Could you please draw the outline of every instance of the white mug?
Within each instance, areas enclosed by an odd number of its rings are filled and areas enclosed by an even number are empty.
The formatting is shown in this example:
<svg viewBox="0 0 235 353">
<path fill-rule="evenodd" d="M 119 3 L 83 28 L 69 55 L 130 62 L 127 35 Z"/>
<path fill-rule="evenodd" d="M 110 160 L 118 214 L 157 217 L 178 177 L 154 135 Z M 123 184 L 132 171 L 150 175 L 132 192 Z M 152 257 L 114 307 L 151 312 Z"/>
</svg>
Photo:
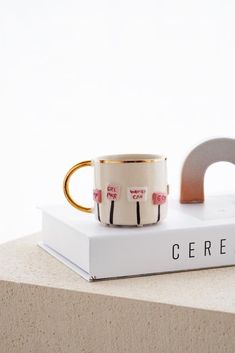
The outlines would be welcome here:
<svg viewBox="0 0 235 353">
<path fill-rule="evenodd" d="M 64 181 L 64 192 L 65 196 L 71 205 L 77 209 L 84 212 L 95 213 L 97 219 L 101 222 L 108 225 L 127 226 L 139 226 L 158 223 L 166 217 L 167 211 L 167 199 L 168 191 L 166 157 L 158 155 L 146 154 L 126 154 L 122 155 L 112 155 L 99 157 L 92 161 L 91 160 L 78 163 L 71 168 L 66 175 Z M 69 181 L 74 172 L 85 166 L 94 166 L 94 188 L 93 193 L 94 207 L 92 208 L 82 206 L 75 201 L 72 197 L 69 190 Z"/>
</svg>

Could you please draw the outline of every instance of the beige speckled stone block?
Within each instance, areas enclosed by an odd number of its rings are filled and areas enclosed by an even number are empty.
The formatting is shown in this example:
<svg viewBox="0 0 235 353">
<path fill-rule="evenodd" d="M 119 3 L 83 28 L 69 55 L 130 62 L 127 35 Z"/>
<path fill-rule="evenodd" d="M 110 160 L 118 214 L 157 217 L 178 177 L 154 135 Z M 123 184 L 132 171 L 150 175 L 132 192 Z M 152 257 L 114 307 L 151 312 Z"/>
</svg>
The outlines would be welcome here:
<svg viewBox="0 0 235 353">
<path fill-rule="evenodd" d="M 37 236 L 31 236 L 0 246 L 0 353 L 126 353 L 235 353 L 235 267 L 199 271 L 92 282 L 87 282 L 41 249 L 36 246 Z"/>
</svg>

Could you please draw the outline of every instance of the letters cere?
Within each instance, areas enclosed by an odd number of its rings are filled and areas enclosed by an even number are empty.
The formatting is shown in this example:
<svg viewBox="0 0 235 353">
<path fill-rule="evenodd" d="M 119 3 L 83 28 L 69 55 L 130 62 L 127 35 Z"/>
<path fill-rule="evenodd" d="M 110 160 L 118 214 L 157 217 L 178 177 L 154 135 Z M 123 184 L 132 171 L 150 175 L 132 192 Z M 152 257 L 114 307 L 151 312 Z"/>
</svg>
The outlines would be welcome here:
<svg viewBox="0 0 235 353">
<path fill-rule="evenodd" d="M 212 256 L 213 254 L 218 255 L 225 255 L 226 253 L 226 240 L 227 239 L 224 238 L 217 240 L 215 244 L 214 242 L 207 240 L 202 242 L 203 247 L 200 246 L 200 254 L 198 251 L 198 247 L 196 242 L 189 242 L 187 245 L 187 255 L 185 255 L 185 247 L 184 250 L 184 256 L 182 252 L 182 247 L 184 247 L 177 243 L 176 243 L 172 245 L 172 259 L 177 260 L 183 257 L 191 258 L 195 258 L 198 256 Z"/>
</svg>

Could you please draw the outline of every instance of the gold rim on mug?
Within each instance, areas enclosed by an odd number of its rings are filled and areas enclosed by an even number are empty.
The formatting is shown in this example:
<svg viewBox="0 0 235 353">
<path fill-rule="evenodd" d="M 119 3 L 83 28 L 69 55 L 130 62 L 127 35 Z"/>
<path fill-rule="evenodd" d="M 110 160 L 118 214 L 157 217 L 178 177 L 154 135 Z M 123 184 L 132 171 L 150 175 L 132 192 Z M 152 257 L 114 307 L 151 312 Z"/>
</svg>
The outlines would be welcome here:
<svg viewBox="0 0 235 353">
<path fill-rule="evenodd" d="M 109 163 L 115 164 L 124 163 L 153 163 L 158 162 L 163 160 L 167 160 L 168 159 L 164 156 L 159 156 L 155 158 L 141 158 L 141 154 L 140 156 L 139 154 L 140 158 L 136 157 L 133 157 L 137 155 L 134 155 L 132 158 L 130 154 L 130 158 L 126 157 L 125 159 L 125 155 L 121 155 L 122 159 L 115 159 L 115 156 L 116 155 L 112 156 L 114 159 L 108 159 L 100 157 L 100 159 L 98 158 L 93 161 L 96 163 L 100 163 L 104 164 Z"/>
</svg>

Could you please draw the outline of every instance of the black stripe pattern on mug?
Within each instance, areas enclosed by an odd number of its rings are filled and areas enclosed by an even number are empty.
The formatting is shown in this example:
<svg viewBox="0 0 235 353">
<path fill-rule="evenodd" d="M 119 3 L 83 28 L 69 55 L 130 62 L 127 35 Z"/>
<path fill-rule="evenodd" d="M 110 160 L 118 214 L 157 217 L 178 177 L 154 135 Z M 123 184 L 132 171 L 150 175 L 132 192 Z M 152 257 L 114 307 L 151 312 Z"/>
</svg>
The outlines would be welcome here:
<svg viewBox="0 0 235 353">
<path fill-rule="evenodd" d="M 141 203 L 147 200 L 147 188 L 145 185 L 144 187 L 140 186 L 137 186 L 133 187 L 128 187 L 127 192 L 128 201 L 136 203 L 136 223 L 137 225 L 141 225 Z"/>
<path fill-rule="evenodd" d="M 108 184 L 107 187 L 106 191 L 106 195 L 107 199 L 111 201 L 110 207 L 109 218 L 109 222 L 112 226 L 114 223 L 114 216 L 115 202 L 119 199 L 120 195 L 120 186 L 116 184 Z"/>
<path fill-rule="evenodd" d="M 97 217 L 99 221 L 101 221 L 100 216 L 100 209 L 99 205 L 102 201 L 102 191 L 99 189 L 94 189 L 93 192 L 93 199 L 95 202 L 97 206 Z"/>
<path fill-rule="evenodd" d="M 153 204 L 157 206 L 157 219 L 156 223 L 158 223 L 160 221 L 161 217 L 161 205 L 165 203 L 166 201 L 167 196 L 166 193 L 160 192 L 154 192 L 152 195 L 152 200 Z"/>
</svg>

